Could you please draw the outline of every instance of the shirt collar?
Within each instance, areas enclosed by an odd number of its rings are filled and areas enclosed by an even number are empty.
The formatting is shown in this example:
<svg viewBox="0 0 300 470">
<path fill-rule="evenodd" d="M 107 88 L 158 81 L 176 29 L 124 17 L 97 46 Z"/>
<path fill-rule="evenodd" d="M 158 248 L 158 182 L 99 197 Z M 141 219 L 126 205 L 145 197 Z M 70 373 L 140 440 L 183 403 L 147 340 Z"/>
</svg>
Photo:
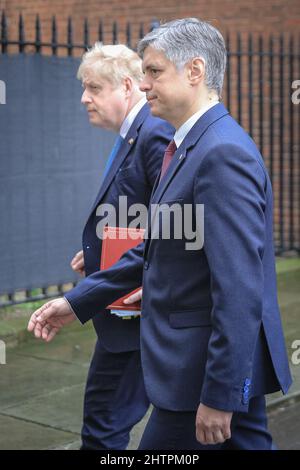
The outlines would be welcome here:
<svg viewBox="0 0 300 470">
<path fill-rule="evenodd" d="M 125 139 L 127 134 L 137 115 L 141 109 L 146 103 L 147 102 L 146 97 L 144 97 L 139 100 L 126 117 L 121 126 L 120 130 L 120 134 L 123 139 Z"/>
<path fill-rule="evenodd" d="M 177 148 L 180 148 L 179 147 L 185 138 L 188 133 L 194 125 L 200 118 L 205 113 L 211 108 L 220 102 L 216 100 L 213 101 L 213 102 L 206 106 L 201 108 L 199 111 L 194 114 L 183 124 L 181 126 L 175 133 L 174 138 L 173 138 L 175 142 Z"/>
</svg>

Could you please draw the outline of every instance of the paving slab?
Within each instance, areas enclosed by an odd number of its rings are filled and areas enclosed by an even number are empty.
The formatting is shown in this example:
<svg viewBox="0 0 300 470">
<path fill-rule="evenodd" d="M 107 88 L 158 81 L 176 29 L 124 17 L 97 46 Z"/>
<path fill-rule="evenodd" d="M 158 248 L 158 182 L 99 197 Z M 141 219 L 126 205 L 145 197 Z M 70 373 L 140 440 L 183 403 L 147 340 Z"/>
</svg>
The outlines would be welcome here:
<svg viewBox="0 0 300 470">
<path fill-rule="evenodd" d="M 300 402 L 294 402 L 290 403 L 287 403 L 269 412 L 268 417 L 269 428 L 272 434 L 274 440 L 279 450 L 300 450 Z"/>
<path fill-rule="evenodd" d="M 0 384 L 0 413 L 9 407 L 16 406 L 25 403 L 29 400 L 36 399 L 42 395 L 46 401 L 48 396 L 54 391 L 77 384 L 83 384 L 87 371 L 87 366 L 51 360 L 47 360 L 31 357 L 24 356 L 8 351 L 7 354 L 7 362 L 5 366 L 1 365 Z"/>
<path fill-rule="evenodd" d="M 29 419 L 33 422 L 53 428 L 68 432 L 72 432 L 75 434 L 79 434 L 81 428 L 82 418 L 82 412 L 83 394 L 85 382 L 79 384 L 65 387 L 34 397 L 15 406 L 6 407 L 1 414 L 25 420 Z"/>
<path fill-rule="evenodd" d="M 0 414 L 0 450 L 36 450 L 52 448 L 61 445 L 66 445 L 71 442 L 73 442 L 75 438 L 74 434 L 65 432 L 48 427 L 39 425 L 35 423 L 17 419 L 9 416 L 4 416 Z"/>
</svg>

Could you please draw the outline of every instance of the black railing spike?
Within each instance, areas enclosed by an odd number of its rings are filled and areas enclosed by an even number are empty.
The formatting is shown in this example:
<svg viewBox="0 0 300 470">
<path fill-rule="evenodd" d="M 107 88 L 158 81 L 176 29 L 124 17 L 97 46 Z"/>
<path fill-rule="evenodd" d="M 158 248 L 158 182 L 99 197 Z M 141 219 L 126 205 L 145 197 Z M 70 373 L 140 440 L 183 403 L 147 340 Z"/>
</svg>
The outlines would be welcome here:
<svg viewBox="0 0 300 470">
<path fill-rule="evenodd" d="M 41 34 L 40 21 L 38 13 L 36 16 L 35 27 L 36 36 L 35 41 L 36 52 L 39 53 L 41 49 Z"/>
<path fill-rule="evenodd" d="M 51 40 L 52 46 L 51 44 L 52 50 L 52 54 L 55 55 L 56 55 L 57 51 L 57 32 L 56 19 L 54 15 L 52 18 L 52 36 Z"/>
<path fill-rule="evenodd" d="M 271 181 L 273 184 L 274 180 L 274 124 L 275 126 L 274 119 L 274 68 L 273 66 L 274 62 L 274 58 L 273 54 L 274 50 L 274 44 L 273 35 L 271 35 L 269 39 L 269 82 L 270 86 L 269 91 L 269 114 L 270 118 L 269 131 L 269 152 L 270 158 L 269 169 Z"/>
<path fill-rule="evenodd" d="M 295 223 L 295 215 L 294 192 L 295 188 L 294 181 L 294 173 L 295 167 L 294 162 L 296 154 L 295 151 L 295 134 L 294 130 L 295 112 L 295 106 L 291 99 L 289 102 L 290 106 L 289 107 L 289 158 L 289 189 L 288 198 L 290 202 L 289 213 L 290 226 L 289 227 L 289 247 L 291 250 L 294 245 Z M 290 57 L 289 62 L 289 82 L 293 84 L 294 76 L 294 39 L 292 34 L 290 34 L 289 39 L 289 47 L 288 49 Z"/>
<path fill-rule="evenodd" d="M 228 53 L 228 48 L 230 41 L 230 35 L 228 31 L 227 31 L 225 35 L 225 40 L 227 51 Z"/>
<path fill-rule="evenodd" d="M 248 36 L 248 47 L 252 54 L 253 50 L 253 38 L 252 33 L 249 33 Z"/>
<path fill-rule="evenodd" d="M 84 45 L 85 49 L 88 49 L 89 47 L 89 26 L 87 18 L 85 18 L 84 21 Z"/>
<path fill-rule="evenodd" d="M 103 25 L 103 21 L 101 20 L 99 21 L 98 34 L 98 38 L 99 42 L 103 43 L 104 42 Z"/>
<path fill-rule="evenodd" d="M 113 43 L 114 45 L 117 44 L 118 40 L 118 26 L 116 21 L 114 21 L 113 24 Z"/>
<path fill-rule="evenodd" d="M 238 31 L 237 36 L 237 82 L 236 80 L 237 87 L 238 109 L 238 121 L 241 126 L 242 124 L 242 93 L 242 70 L 243 72 L 241 60 L 242 51 L 241 36 L 241 35 Z"/>
<path fill-rule="evenodd" d="M 69 15 L 68 19 L 67 28 L 67 46 L 68 56 L 71 56 L 72 54 L 73 45 L 72 38 L 72 19 Z"/>
<path fill-rule="evenodd" d="M 6 53 L 7 51 L 7 44 L 8 40 L 7 31 L 7 25 L 5 13 L 6 12 L 2 11 L 1 22 L 1 39 L 2 49 L 2 53 Z"/>
<path fill-rule="evenodd" d="M 278 95 L 279 101 L 279 113 L 280 117 L 279 122 L 279 222 L 280 244 L 283 250 L 285 250 L 285 223 L 286 223 L 284 215 L 285 215 L 285 208 L 284 197 L 285 193 L 284 176 L 284 150 L 285 146 L 284 142 L 285 130 L 285 103 L 284 99 L 285 87 L 285 80 L 284 73 L 285 69 L 284 52 L 284 38 L 283 34 L 280 34 L 279 41 L 279 91 Z"/>
<path fill-rule="evenodd" d="M 145 34 L 144 33 L 144 24 L 142 23 L 140 24 L 139 33 L 139 39 L 142 39 L 143 38 Z"/>
<path fill-rule="evenodd" d="M 228 31 L 226 34 L 226 40 L 227 58 L 226 77 L 226 105 L 230 112 L 231 102 L 231 60 L 230 41 L 230 35 Z"/>
<path fill-rule="evenodd" d="M 248 36 L 248 105 L 249 127 L 249 133 L 252 138 L 253 136 L 253 83 L 253 38 L 252 33 L 249 33 Z"/>
<path fill-rule="evenodd" d="M 20 14 L 19 17 L 19 52 L 23 52 L 24 50 L 24 43 L 25 39 L 24 34 L 24 23 L 22 14 Z"/>
<path fill-rule="evenodd" d="M 129 48 L 131 48 L 131 25 L 128 21 L 126 27 L 126 43 Z"/>
<path fill-rule="evenodd" d="M 289 37 L 289 51 L 291 55 L 293 55 L 294 49 L 294 38 L 293 34 L 290 34 Z"/>
<path fill-rule="evenodd" d="M 261 154 L 264 155 L 264 128 L 263 124 L 264 116 L 264 78 L 263 55 L 263 39 L 261 33 L 258 39 L 259 61 L 259 65 L 258 69 L 259 73 L 259 126 L 258 124 L 259 130 L 259 136 L 258 141 Z"/>
</svg>

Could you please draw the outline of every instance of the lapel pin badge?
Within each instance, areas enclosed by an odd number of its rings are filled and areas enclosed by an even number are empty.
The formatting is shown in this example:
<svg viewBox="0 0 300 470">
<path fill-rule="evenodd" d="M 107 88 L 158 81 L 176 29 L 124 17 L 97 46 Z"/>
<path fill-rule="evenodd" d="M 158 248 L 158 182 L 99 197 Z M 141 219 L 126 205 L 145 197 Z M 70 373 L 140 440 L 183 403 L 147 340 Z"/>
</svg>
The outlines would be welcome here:
<svg viewBox="0 0 300 470">
<path fill-rule="evenodd" d="M 132 139 L 131 137 L 128 141 L 128 144 L 132 145 L 134 141 L 133 137 Z"/>
<path fill-rule="evenodd" d="M 179 161 L 180 160 L 183 158 L 183 154 L 182 153 L 179 157 Z"/>
</svg>

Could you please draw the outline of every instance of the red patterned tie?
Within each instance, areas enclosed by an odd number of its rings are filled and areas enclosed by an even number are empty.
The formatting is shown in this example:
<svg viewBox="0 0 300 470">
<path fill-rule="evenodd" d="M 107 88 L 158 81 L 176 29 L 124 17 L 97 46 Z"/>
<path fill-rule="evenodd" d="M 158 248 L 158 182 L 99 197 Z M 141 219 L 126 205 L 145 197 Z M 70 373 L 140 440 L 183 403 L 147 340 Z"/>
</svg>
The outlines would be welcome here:
<svg viewBox="0 0 300 470">
<path fill-rule="evenodd" d="M 161 172 L 160 179 L 161 180 L 166 172 L 171 162 L 172 158 L 177 148 L 175 143 L 173 139 L 169 144 L 165 151 L 163 160 Z"/>
</svg>

